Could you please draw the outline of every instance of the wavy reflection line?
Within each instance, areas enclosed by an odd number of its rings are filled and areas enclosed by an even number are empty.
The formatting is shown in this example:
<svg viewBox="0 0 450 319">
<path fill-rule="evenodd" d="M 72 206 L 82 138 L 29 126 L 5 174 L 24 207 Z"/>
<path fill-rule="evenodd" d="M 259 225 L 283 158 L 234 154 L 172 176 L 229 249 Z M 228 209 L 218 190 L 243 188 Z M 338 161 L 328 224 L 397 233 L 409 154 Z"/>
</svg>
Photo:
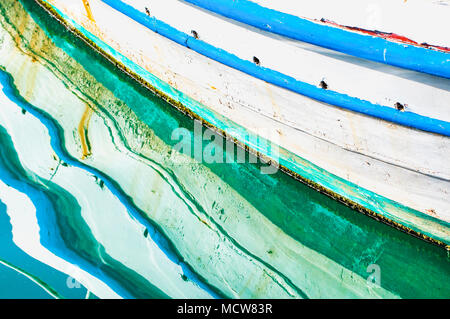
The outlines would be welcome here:
<svg viewBox="0 0 450 319">
<path fill-rule="evenodd" d="M 129 144 L 115 120 L 108 112 L 99 112 L 96 114 L 103 118 L 105 126 L 108 130 L 111 140 L 117 151 L 142 163 L 146 166 L 150 168 L 162 178 L 170 187 L 172 191 L 185 205 L 188 209 L 190 213 L 194 215 L 197 219 L 221 237 L 226 238 L 231 244 L 235 246 L 235 250 L 243 253 L 249 261 L 256 260 L 262 265 L 283 279 L 288 286 L 293 289 L 303 298 L 308 299 L 308 295 L 300 288 L 293 283 L 289 278 L 274 267 L 249 251 L 233 237 L 229 235 L 203 207 L 187 189 L 183 185 L 179 180 L 174 172 L 156 161 L 140 153 L 135 152 Z M 75 84 L 71 82 L 73 86 L 71 92 L 87 104 L 90 103 L 94 104 L 97 109 L 104 109 L 97 102 L 84 94 L 77 88 Z M 293 296 L 278 279 L 266 272 L 266 274 L 288 294 Z M 118 139 L 115 138 L 111 128 L 108 121 L 114 128 L 119 137 Z M 123 145 L 127 153 L 124 152 L 119 145 Z M 133 198 L 129 197 L 130 201 L 134 203 Z M 211 224 L 205 222 L 205 219 L 209 220 Z M 50 70 L 54 74 L 56 75 L 54 71 Z M 77 95 L 74 90 L 78 93 Z"/>
<path fill-rule="evenodd" d="M 307 294 L 292 282 L 289 278 L 274 267 L 246 249 L 246 248 L 226 232 L 192 195 L 179 181 L 174 172 L 152 159 L 134 151 L 128 143 L 119 126 L 116 122 L 113 116 L 108 113 L 99 103 L 89 96 L 81 92 L 81 89 L 60 71 L 55 64 L 51 63 L 47 69 L 64 83 L 69 90 L 87 105 L 85 113 L 84 112 L 78 128 L 79 135 L 82 136 L 83 155 L 82 159 L 85 158 L 85 150 L 84 141 L 88 140 L 86 126 L 92 111 L 94 107 L 103 111 L 96 114 L 103 118 L 106 128 L 108 129 L 111 140 L 117 151 L 122 153 L 129 157 L 130 153 L 134 155 L 133 159 L 141 162 L 155 172 L 171 187 L 172 191 L 185 205 L 194 216 L 205 225 L 217 233 L 228 239 L 239 250 L 246 255 L 248 260 L 256 260 L 263 265 L 282 278 L 290 288 L 294 289 L 300 295 L 304 298 L 308 298 Z M 110 126 L 109 126 L 105 117 L 109 120 L 108 122 L 112 124 L 119 138 L 115 139 L 114 135 Z M 284 285 L 275 278 L 271 276 L 276 283 L 289 294 Z M 215 228 L 214 230 L 211 225 L 204 222 L 205 218 L 213 224 Z M 126 153 L 119 147 L 121 143 L 129 153 Z M 128 195 L 128 199 L 136 206 L 132 197 Z M 44 58 L 42 59 L 47 62 L 49 60 Z M 113 177 L 108 177 L 113 181 Z M 178 256 L 181 253 L 177 252 Z"/>
<path fill-rule="evenodd" d="M 9 84 L 14 91 L 14 95 L 21 100 L 21 104 L 27 105 L 30 107 L 21 107 L 25 110 L 29 112 L 37 118 L 48 128 L 52 136 L 51 143 L 54 150 L 59 149 L 59 154 L 63 153 L 68 156 L 60 156 L 60 158 L 65 158 L 65 162 L 71 165 L 88 171 L 96 176 L 101 177 L 102 181 L 121 202 L 127 208 L 134 220 L 138 221 L 142 225 L 149 230 L 149 234 L 152 239 L 160 248 L 171 261 L 181 266 L 190 280 L 206 291 L 212 296 L 219 297 L 223 296 L 219 290 L 211 287 L 206 283 L 201 278 L 189 265 L 184 263 L 182 258 L 180 259 L 176 252 L 171 251 L 175 246 L 161 234 L 161 230 L 158 225 L 151 222 L 144 218 L 142 213 L 136 212 L 137 209 L 128 203 L 131 199 L 120 187 L 114 180 L 109 180 L 109 178 L 97 169 L 88 166 L 78 161 L 69 155 L 65 148 L 63 143 L 56 142 L 53 140 L 64 140 L 64 139 L 58 124 L 55 123 L 50 115 L 33 106 L 22 97 L 14 86 L 12 76 L 8 74 L 9 80 Z M 55 65 L 49 60 L 39 55 L 29 47 L 29 41 L 21 35 L 20 39 L 24 41 L 28 49 L 37 56 L 39 56 L 50 66 L 57 69 Z M 14 24 L 3 14 L 8 24 L 15 30 L 17 34 L 21 34 Z M 67 80 L 62 82 L 68 87 L 66 82 L 70 82 L 69 78 L 57 72 Z M 16 46 L 24 55 L 31 56 L 17 45 Z M 7 72 L 0 66 L 1 71 Z M 50 67 L 50 71 L 55 74 Z M 30 111 L 35 110 L 35 112 Z"/>
<path fill-rule="evenodd" d="M 43 281 L 36 276 L 32 275 L 21 269 L 21 268 L 7 262 L 7 261 L 0 259 L 0 264 L 4 265 L 5 267 L 9 268 L 18 273 L 22 275 L 34 283 L 41 288 L 51 296 L 56 299 L 62 299 L 63 297 L 58 294 L 53 288 L 48 285 Z"/>
<path fill-rule="evenodd" d="M 58 206 L 63 212 L 68 206 L 71 216 L 76 215 L 77 203 L 69 194 L 52 183 L 47 183 L 34 173 L 28 172 L 22 167 L 16 154 L 10 138 L 6 130 L 0 125 L 0 159 L 2 178 L 13 188 L 25 193 L 36 208 L 36 217 L 39 227 L 39 239 L 44 247 L 57 256 L 67 262 L 73 265 L 77 265 L 87 270 L 89 274 L 99 279 L 106 284 L 112 289 L 118 291 L 121 296 L 130 296 L 126 291 L 111 278 L 99 270 L 96 265 L 84 258 L 85 256 L 67 248 L 67 242 L 61 234 L 60 221 L 57 216 L 56 211 Z M 71 230 L 66 228 L 64 234 L 66 235 Z"/>
<path fill-rule="evenodd" d="M 167 239 L 164 236 L 153 223 L 144 218 L 142 213 L 134 206 L 130 200 L 129 196 L 125 194 L 118 184 L 100 171 L 81 162 L 69 155 L 62 142 L 64 139 L 61 128 L 50 115 L 29 103 L 21 96 L 14 84 L 13 77 L 0 66 L 0 81 L 4 86 L 3 90 L 5 94 L 14 100 L 15 104 L 28 112 L 40 121 L 48 130 L 50 137 L 50 143 L 53 149 L 60 159 L 70 165 L 81 169 L 101 178 L 105 185 L 111 192 L 127 209 L 132 216 L 149 230 L 149 234 L 152 239 L 166 256 L 170 260 L 184 269 L 188 268 L 190 271 L 186 273 L 189 279 L 207 292 L 212 296 L 217 298 L 223 296 L 219 290 L 200 280 L 200 276 L 178 257 L 177 253 L 173 249 L 173 244 Z"/>
<path fill-rule="evenodd" d="M 9 137 L 4 128 L 0 125 L 0 152 L 2 163 L 7 156 L 9 163 L 7 168 L 20 178 L 29 187 L 20 187 L 17 182 L 7 179 L 16 189 L 24 189 L 36 208 L 36 215 L 37 221 L 40 226 L 38 238 L 44 241 L 47 248 L 57 249 L 61 257 L 66 261 L 74 260 L 73 253 L 80 257 L 83 261 L 79 258 L 75 259 L 77 264 L 88 270 L 90 274 L 99 277 L 106 284 L 121 295 L 129 298 L 136 295 L 135 291 L 138 287 L 133 282 L 123 281 L 123 278 L 133 278 L 136 283 L 141 283 L 144 290 L 139 292 L 148 297 L 163 298 L 168 297 L 143 277 L 116 261 L 107 254 L 104 248 L 95 238 L 81 216 L 78 204 L 74 198 L 57 184 L 49 183 L 44 187 L 44 180 L 31 172 L 25 172 L 19 163 L 11 142 L 7 140 Z M 52 224 L 43 226 L 42 222 L 57 224 L 58 234 L 50 233 Z M 55 242 L 55 235 L 62 238 L 62 243 Z M 49 212 L 56 216 L 56 221 L 50 221 L 51 218 Z M 36 197 L 42 198 L 36 203 Z M 37 194 L 31 190 L 36 188 Z"/>
<path fill-rule="evenodd" d="M 172 191 L 185 205 L 192 214 L 200 221 L 212 230 L 223 237 L 228 239 L 234 246 L 246 256 L 248 260 L 256 260 L 262 265 L 276 274 L 285 281 L 288 286 L 296 291 L 303 298 L 307 299 L 308 297 L 306 293 L 292 282 L 289 278 L 278 270 L 276 268 L 248 250 L 234 238 L 227 233 L 216 221 L 189 192 L 179 181 L 173 171 L 164 167 L 159 163 L 154 160 L 134 151 L 128 143 L 115 120 L 98 102 L 86 95 L 71 81 L 67 77 L 60 75 L 63 73 L 54 65 L 47 69 L 64 83 L 67 81 L 71 84 L 66 83 L 66 87 L 87 105 L 86 110 L 82 117 L 78 129 L 79 134 L 82 138 L 83 155 L 82 159 L 86 157 L 86 153 L 85 149 L 89 146 L 84 146 L 86 140 L 88 140 L 86 127 L 87 127 L 86 118 L 88 118 L 93 107 L 104 110 L 96 114 L 102 117 L 109 132 L 110 137 L 117 151 L 129 156 L 130 154 L 124 153 L 118 144 L 122 144 L 127 151 L 134 155 L 133 159 L 141 162 L 155 172 L 171 187 Z M 108 118 L 110 123 L 114 126 L 115 130 L 119 136 L 119 139 L 115 139 L 110 127 L 106 122 L 105 116 Z M 267 273 L 287 294 L 292 295 L 281 282 L 274 277 Z M 210 221 L 214 227 L 210 224 L 203 221 L 206 219 Z M 135 206 L 133 198 L 129 197 L 129 199 Z M 47 61 L 47 59 L 42 60 Z"/>
</svg>

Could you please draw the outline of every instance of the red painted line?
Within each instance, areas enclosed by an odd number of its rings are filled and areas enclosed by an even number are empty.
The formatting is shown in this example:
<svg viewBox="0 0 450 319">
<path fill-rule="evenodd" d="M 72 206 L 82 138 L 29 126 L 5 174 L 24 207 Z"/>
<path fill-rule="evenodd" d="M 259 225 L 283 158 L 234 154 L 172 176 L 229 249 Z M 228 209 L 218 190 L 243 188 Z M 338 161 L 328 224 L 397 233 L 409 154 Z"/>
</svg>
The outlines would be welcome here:
<svg viewBox="0 0 450 319">
<path fill-rule="evenodd" d="M 450 53 L 450 48 L 441 46 L 426 44 L 428 43 L 419 43 L 410 39 L 406 37 L 395 33 L 391 33 L 374 30 L 369 30 L 357 27 L 341 25 L 332 21 L 323 18 L 319 21 L 325 24 L 332 25 L 341 29 L 355 31 L 374 36 L 382 38 L 396 42 L 399 42 L 420 47 L 437 50 Z"/>
</svg>

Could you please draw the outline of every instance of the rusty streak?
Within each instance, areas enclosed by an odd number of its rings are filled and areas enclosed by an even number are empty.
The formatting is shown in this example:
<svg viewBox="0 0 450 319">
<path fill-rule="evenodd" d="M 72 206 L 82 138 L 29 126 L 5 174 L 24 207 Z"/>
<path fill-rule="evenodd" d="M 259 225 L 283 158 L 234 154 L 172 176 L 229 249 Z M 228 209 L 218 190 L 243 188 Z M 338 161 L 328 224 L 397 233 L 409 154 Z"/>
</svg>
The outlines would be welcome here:
<svg viewBox="0 0 450 319">
<path fill-rule="evenodd" d="M 91 116 L 93 112 L 92 108 L 87 104 L 78 126 L 78 133 L 80 137 L 81 144 L 82 150 L 82 155 L 81 159 L 85 159 L 89 156 L 91 155 L 91 149 L 88 138 L 88 131 L 89 123 Z"/>
<path fill-rule="evenodd" d="M 90 20 L 95 22 L 90 6 L 88 0 L 83 0 L 83 4 L 86 10 L 87 14 L 87 15 Z"/>
</svg>

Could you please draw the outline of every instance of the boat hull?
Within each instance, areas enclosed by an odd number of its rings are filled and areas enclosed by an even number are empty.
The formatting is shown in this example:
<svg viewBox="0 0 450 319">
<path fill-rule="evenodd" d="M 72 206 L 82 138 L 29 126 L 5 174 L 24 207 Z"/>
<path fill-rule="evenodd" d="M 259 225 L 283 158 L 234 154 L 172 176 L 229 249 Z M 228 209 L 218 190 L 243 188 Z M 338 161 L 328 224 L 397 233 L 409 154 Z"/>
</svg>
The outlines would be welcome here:
<svg viewBox="0 0 450 319">
<path fill-rule="evenodd" d="M 448 200 L 450 191 L 450 163 L 447 159 L 450 152 L 450 139 L 445 136 L 407 127 L 321 102 L 267 82 L 213 60 L 176 43 L 156 33 L 101 1 L 89 1 L 92 17 L 88 15 L 82 1 L 70 2 L 60 0 L 38 1 L 71 29 L 126 72 L 182 110 L 202 120 L 207 124 L 252 150 L 279 164 L 282 169 L 321 191 L 362 211 L 402 229 L 444 246 L 450 244 L 450 213 Z M 277 152 L 253 141 L 252 136 L 259 136 L 276 144 L 280 147 Z"/>
</svg>

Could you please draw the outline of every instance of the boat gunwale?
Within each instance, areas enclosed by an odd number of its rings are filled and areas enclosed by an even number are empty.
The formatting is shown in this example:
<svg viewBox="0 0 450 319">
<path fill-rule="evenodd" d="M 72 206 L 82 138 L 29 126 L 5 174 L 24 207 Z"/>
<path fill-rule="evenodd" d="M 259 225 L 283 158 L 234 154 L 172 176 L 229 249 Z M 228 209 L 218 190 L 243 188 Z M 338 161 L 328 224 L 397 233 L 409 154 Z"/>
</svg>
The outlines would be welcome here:
<svg viewBox="0 0 450 319">
<path fill-rule="evenodd" d="M 378 104 L 342 93 L 318 87 L 309 83 L 300 81 L 292 77 L 275 70 L 264 67 L 240 58 L 235 55 L 186 33 L 178 30 L 165 22 L 149 16 L 130 5 L 120 0 L 100 0 L 104 3 L 154 32 L 215 61 L 259 79 L 279 87 L 324 103 L 392 123 L 430 133 L 450 137 L 450 122 L 387 106 Z"/>
<path fill-rule="evenodd" d="M 327 19 L 315 20 L 305 18 L 268 8 L 249 0 L 232 1 L 228 0 L 182 0 L 201 9 L 210 11 L 225 17 L 265 31 L 283 36 L 292 39 L 309 43 L 362 58 L 434 75 L 450 79 L 450 48 L 432 45 L 425 43 L 418 43 L 393 33 L 374 30 L 367 30 L 356 27 L 341 25 Z M 390 34 L 395 37 L 384 37 Z"/>
</svg>

